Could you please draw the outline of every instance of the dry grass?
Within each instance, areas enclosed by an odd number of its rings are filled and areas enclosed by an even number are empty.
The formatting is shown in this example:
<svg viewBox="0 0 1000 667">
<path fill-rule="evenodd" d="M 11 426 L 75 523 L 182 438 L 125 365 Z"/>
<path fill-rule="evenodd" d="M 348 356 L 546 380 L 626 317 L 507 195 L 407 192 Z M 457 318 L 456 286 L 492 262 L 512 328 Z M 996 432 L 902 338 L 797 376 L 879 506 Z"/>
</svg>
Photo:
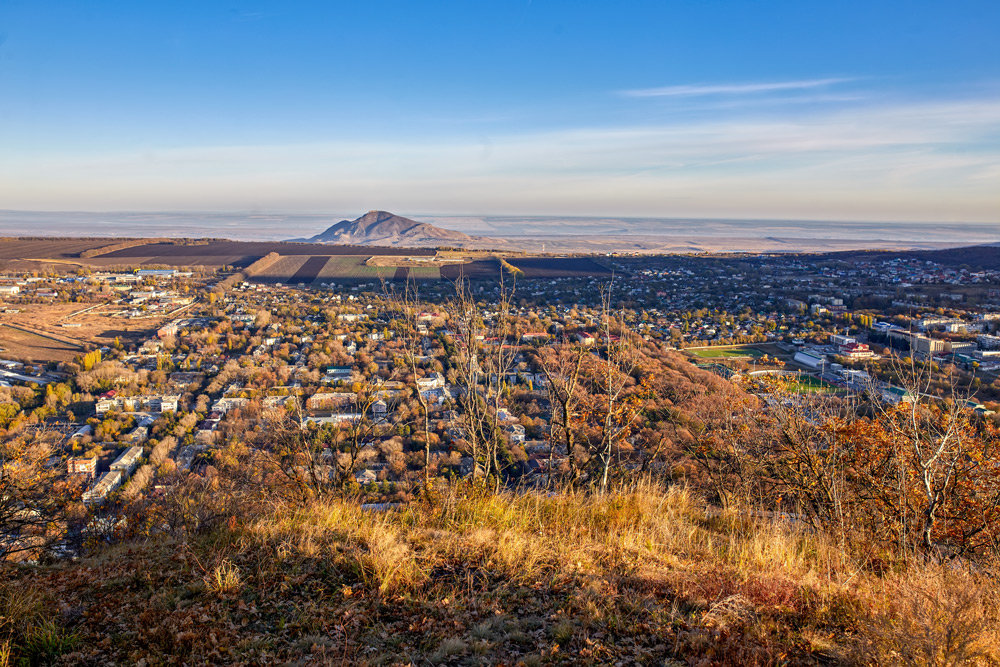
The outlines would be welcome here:
<svg viewBox="0 0 1000 667">
<path fill-rule="evenodd" d="M 561 581 L 575 581 L 573 604 L 590 619 L 604 620 L 621 612 L 620 601 L 608 599 L 638 581 L 642 590 L 668 588 L 684 599 L 685 612 L 675 607 L 674 622 L 696 623 L 709 629 L 780 634 L 789 613 L 822 629 L 800 628 L 804 640 L 825 655 L 874 664 L 997 664 L 1000 621 L 995 585 L 962 569 L 919 569 L 888 580 L 866 571 L 832 540 L 784 521 L 749 519 L 746 511 L 707 512 L 705 504 L 679 486 L 666 491 L 641 484 L 609 494 L 448 494 L 429 503 L 381 514 L 364 513 L 353 504 L 334 501 L 260 519 L 247 532 L 254 540 L 278 540 L 281 554 L 344 559 L 359 572 L 362 585 L 384 596 L 419 595 L 441 584 L 441 572 L 449 573 L 447 595 L 460 594 L 462 575 L 469 593 L 485 583 L 506 588 L 551 586 Z M 551 627 L 550 636 L 559 644 L 569 641 L 579 623 L 562 620 Z M 466 638 L 439 646 L 438 658 L 468 649 Z M 857 627 L 860 641 L 843 641 L 849 629 Z M 845 630 L 839 641 L 828 634 L 831 625 Z M 872 602 L 877 612 L 861 611 Z"/>
<path fill-rule="evenodd" d="M 780 520 L 751 519 L 747 512 L 712 510 L 687 490 L 639 484 L 602 495 L 526 493 L 496 495 L 463 489 L 386 512 L 367 512 L 351 501 L 329 500 L 304 506 L 278 504 L 241 524 L 228 526 L 191 545 L 191 558 L 169 545 L 113 550 L 86 562 L 91 571 L 74 580 L 75 604 L 88 608 L 78 643 L 92 648 L 130 605 L 144 615 L 142 626 L 118 631 L 139 634 L 148 653 L 131 653 L 137 642 L 102 648 L 92 662 L 129 662 L 160 654 L 196 656 L 213 648 L 188 627 L 211 628 L 217 641 L 235 652 L 216 657 L 221 662 L 322 662 L 333 658 L 352 663 L 547 664 L 554 662 L 659 663 L 701 655 L 714 665 L 829 662 L 871 664 L 996 664 L 1000 601 L 996 584 L 988 576 L 960 567 L 916 567 L 885 576 L 854 562 L 831 540 Z M 0 598 L 1 608 L 37 615 L 42 600 L 29 596 Z M 127 583 L 104 589 L 98 611 L 91 591 L 101 580 Z M 13 643 L 16 660 L 29 646 L 23 633 Z M 47 639 L 40 646 L 62 647 L 58 633 Z M 69 569 L 51 575 L 57 579 L 74 576 Z M 218 564 L 206 572 L 199 563 Z"/>
</svg>

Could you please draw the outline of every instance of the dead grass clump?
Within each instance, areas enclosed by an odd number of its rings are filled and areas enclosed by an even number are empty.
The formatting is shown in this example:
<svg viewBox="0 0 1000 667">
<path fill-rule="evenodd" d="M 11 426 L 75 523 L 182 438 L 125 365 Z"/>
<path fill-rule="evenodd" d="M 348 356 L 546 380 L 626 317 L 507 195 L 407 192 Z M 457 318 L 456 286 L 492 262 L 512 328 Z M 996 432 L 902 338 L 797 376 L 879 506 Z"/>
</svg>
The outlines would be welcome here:
<svg viewBox="0 0 1000 667">
<path fill-rule="evenodd" d="M 21 630 L 42 617 L 44 602 L 42 596 L 37 589 L 20 586 L 5 582 L 0 584 L 0 635 L 12 633 Z"/>
<path fill-rule="evenodd" d="M 234 564 L 228 560 L 224 560 L 203 578 L 207 590 L 217 595 L 222 596 L 237 594 L 243 587 L 243 579 L 239 568 Z"/>
</svg>

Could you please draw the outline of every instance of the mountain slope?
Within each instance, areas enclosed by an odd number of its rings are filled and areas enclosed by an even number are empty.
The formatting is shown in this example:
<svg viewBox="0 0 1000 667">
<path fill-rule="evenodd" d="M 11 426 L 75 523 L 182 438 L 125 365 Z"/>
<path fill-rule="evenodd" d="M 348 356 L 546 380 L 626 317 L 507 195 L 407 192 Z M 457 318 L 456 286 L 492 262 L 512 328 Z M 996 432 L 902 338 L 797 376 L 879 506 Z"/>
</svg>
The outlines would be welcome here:
<svg viewBox="0 0 1000 667">
<path fill-rule="evenodd" d="M 445 229 L 426 223 L 419 222 L 384 211 L 373 210 L 352 221 L 343 220 L 333 225 L 321 233 L 307 239 L 295 240 L 318 243 L 385 246 L 401 246 L 416 247 L 420 246 L 461 245 L 475 243 L 481 239 L 457 231 Z"/>
</svg>

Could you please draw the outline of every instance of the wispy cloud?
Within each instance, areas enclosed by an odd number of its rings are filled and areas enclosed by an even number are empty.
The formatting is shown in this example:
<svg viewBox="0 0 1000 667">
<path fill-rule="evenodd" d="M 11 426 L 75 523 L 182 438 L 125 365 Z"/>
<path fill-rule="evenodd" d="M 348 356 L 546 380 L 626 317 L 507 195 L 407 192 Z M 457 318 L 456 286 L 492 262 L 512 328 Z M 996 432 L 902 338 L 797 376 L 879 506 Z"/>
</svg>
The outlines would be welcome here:
<svg viewBox="0 0 1000 667">
<path fill-rule="evenodd" d="M 412 211 L 684 216 L 998 221 L 1000 193 L 995 186 L 1000 166 L 1000 97 L 943 102 L 923 101 L 753 116 L 671 118 L 649 125 L 622 124 L 551 131 L 496 133 L 484 139 L 464 134 L 435 139 L 401 141 L 375 137 L 292 144 L 182 147 L 80 155 L 0 153 L 0 199 L 7 208 L 176 209 L 364 210 L 373 206 Z"/>
<path fill-rule="evenodd" d="M 801 80 L 745 83 L 735 84 L 709 84 L 679 85 L 620 91 L 623 96 L 640 98 L 653 97 L 688 97 L 718 95 L 745 95 L 784 91 L 805 90 L 825 87 L 857 80 L 845 77 Z"/>
</svg>

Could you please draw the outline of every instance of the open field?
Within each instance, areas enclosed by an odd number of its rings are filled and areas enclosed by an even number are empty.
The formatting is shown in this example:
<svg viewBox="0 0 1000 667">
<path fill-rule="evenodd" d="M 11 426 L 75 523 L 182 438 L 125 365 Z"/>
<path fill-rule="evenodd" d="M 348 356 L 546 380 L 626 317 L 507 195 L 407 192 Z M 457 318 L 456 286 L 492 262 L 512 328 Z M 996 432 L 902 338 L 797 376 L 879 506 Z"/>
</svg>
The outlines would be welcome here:
<svg viewBox="0 0 1000 667">
<path fill-rule="evenodd" d="M 53 303 L 49 304 L 26 304 L 17 306 L 22 312 L 4 314 L 0 334 L 0 347 L 4 348 L 1 356 L 34 361 L 67 361 L 79 354 L 88 342 L 98 345 L 112 344 L 115 339 L 147 338 L 159 327 L 166 318 L 162 316 L 139 319 L 124 319 L 116 315 L 116 308 L 102 304 Z"/>
<path fill-rule="evenodd" d="M 6 359 L 34 362 L 59 361 L 70 361 L 84 350 L 83 345 L 77 345 L 34 333 L 3 323 L 0 327 L 0 356 Z"/>
<path fill-rule="evenodd" d="M 753 347 L 741 345 L 737 346 L 726 346 L 695 348 L 688 348 L 686 351 L 700 358 L 713 359 L 724 359 L 731 358 L 740 359 L 755 358 L 763 356 L 763 352 Z"/>
</svg>

